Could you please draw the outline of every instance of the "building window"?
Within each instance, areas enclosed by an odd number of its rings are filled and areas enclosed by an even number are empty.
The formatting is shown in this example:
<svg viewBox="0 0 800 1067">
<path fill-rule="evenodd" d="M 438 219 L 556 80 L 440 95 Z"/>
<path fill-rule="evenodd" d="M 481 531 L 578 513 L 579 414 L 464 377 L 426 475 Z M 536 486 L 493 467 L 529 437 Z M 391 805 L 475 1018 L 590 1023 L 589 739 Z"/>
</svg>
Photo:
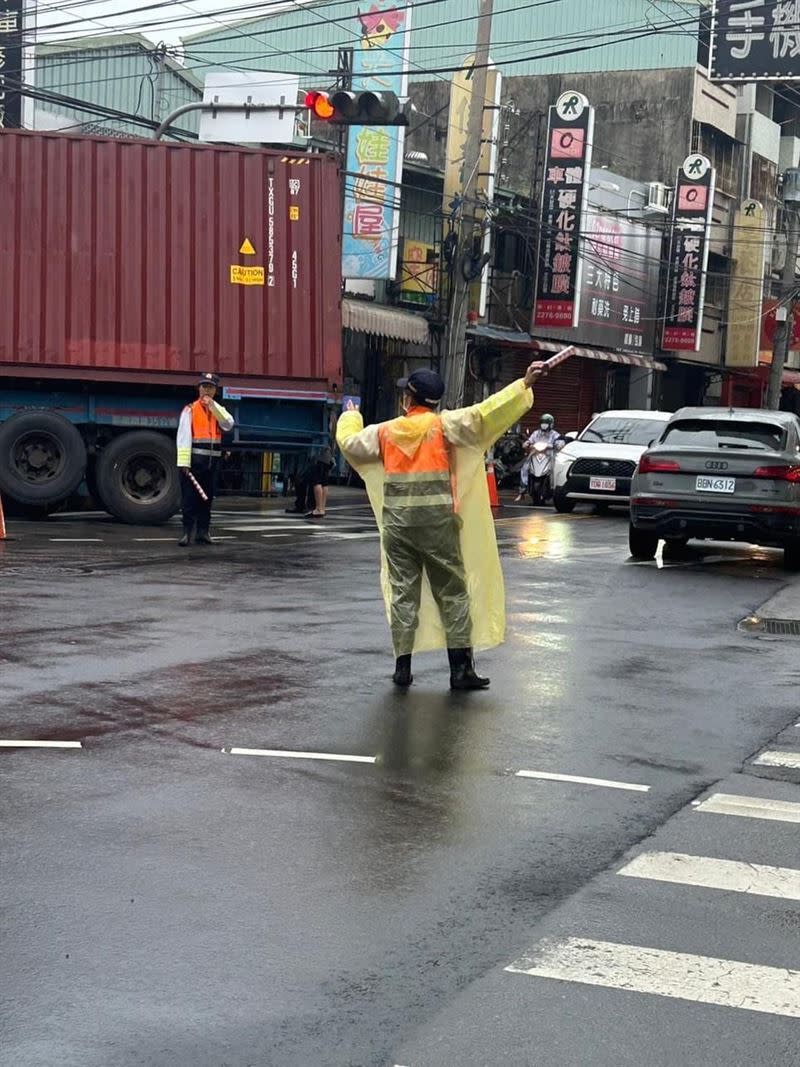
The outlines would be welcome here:
<svg viewBox="0 0 800 1067">
<path fill-rule="evenodd" d="M 715 128 L 702 123 L 694 122 L 693 150 L 707 156 L 716 170 L 716 184 L 718 190 L 734 197 L 738 195 L 738 167 L 740 155 L 739 146 L 734 140 Z"/>
</svg>

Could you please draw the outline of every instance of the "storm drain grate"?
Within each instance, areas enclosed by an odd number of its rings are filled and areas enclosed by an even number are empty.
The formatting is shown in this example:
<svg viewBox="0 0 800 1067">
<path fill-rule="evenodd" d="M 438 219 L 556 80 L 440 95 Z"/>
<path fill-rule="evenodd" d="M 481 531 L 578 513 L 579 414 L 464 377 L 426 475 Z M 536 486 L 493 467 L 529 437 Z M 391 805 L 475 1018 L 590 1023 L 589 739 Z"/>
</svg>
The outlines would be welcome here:
<svg viewBox="0 0 800 1067">
<path fill-rule="evenodd" d="M 769 618 L 765 619 L 751 616 L 743 620 L 739 625 L 739 629 L 747 632 L 783 636 L 800 636 L 800 620 L 793 620 Z"/>
</svg>

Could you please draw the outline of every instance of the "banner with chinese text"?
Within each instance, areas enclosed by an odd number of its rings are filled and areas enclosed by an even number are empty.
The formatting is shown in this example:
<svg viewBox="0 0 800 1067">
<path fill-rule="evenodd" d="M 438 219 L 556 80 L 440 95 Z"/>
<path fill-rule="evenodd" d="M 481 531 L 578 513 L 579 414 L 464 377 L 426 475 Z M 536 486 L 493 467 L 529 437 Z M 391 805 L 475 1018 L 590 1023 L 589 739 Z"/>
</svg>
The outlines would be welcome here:
<svg viewBox="0 0 800 1067">
<path fill-rule="evenodd" d="M 594 130 L 594 110 L 582 94 L 566 91 L 550 109 L 539 245 L 536 299 L 533 320 L 533 328 L 574 327 L 579 324 L 581 297 L 581 227 L 586 209 Z"/>
<path fill-rule="evenodd" d="M 24 13 L 23 0 L 0 0 L 0 129 L 22 127 L 23 109 L 23 98 L 19 88 L 23 78 L 23 25 Z"/>
<path fill-rule="evenodd" d="M 721 81 L 762 81 L 771 80 L 786 81 L 800 79 L 800 0 L 714 0 L 711 39 L 710 79 Z"/>
<path fill-rule="evenodd" d="M 703 313 L 709 248 L 709 229 L 714 198 L 715 172 L 707 158 L 697 153 L 687 157 L 678 173 L 673 205 L 672 224 L 673 229 L 669 260 L 662 348 L 671 351 L 699 351 L 701 346 Z"/>
<path fill-rule="evenodd" d="M 399 232 L 399 184 L 402 179 L 404 127 L 364 126 L 350 128 L 347 154 L 343 229 L 342 272 L 346 279 L 393 279 L 396 273 Z M 391 92 L 402 98 L 407 94 L 408 55 L 410 43 L 411 4 L 404 3 L 400 8 L 384 0 L 375 0 L 366 12 L 357 11 L 361 39 L 353 54 L 352 91 Z"/>
</svg>

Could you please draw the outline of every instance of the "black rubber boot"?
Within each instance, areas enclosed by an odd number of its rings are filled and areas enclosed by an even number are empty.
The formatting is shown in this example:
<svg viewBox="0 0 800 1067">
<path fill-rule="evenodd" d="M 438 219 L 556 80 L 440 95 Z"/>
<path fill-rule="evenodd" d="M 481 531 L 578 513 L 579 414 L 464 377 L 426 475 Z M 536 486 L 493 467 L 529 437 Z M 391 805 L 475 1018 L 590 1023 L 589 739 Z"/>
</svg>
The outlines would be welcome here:
<svg viewBox="0 0 800 1067">
<path fill-rule="evenodd" d="M 392 678 L 393 683 L 397 686 L 403 688 L 409 687 L 413 682 L 413 677 L 411 673 L 411 662 L 412 658 L 410 654 L 397 657 L 395 671 Z"/>
<path fill-rule="evenodd" d="M 201 545 L 212 545 L 215 543 L 207 531 L 198 531 L 195 540 L 196 544 Z"/>
<path fill-rule="evenodd" d="M 178 542 L 179 547 L 187 547 L 191 542 L 192 528 L 184 526 L 184 530 L 183 535 Z"/>
<path fill-rule="evenodd" d="M 448 649 L 448 657 L 450 664 L 450 689 L 458 691 L 482 690 L 489 687 L 491 679 L 477 675 L 474 666 L 472 648 L 461 648 L 459 649 Z"/>
</svg>

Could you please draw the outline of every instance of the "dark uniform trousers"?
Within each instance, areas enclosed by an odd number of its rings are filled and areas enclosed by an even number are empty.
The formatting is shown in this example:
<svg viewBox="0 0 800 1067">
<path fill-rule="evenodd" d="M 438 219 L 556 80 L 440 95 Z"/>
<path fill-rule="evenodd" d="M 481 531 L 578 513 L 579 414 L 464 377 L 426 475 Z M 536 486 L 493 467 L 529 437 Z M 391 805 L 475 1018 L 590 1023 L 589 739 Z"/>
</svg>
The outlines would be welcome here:
<svg viewBox="0 0 800 1067">
<path fill-rule="evenodd" d="M 204 501 L 191 481 L 186 475 L 182 475 L 182 510 L 184 531 L 190 532 L 196 524 L 197 534 L 208 534 L 211 520 L 211 511 L 217 485 L 220 459 L 216 457 L 204 457 L 192 461 L 191 472 L 208 496 L 208 500 Z"/>
</svg>

